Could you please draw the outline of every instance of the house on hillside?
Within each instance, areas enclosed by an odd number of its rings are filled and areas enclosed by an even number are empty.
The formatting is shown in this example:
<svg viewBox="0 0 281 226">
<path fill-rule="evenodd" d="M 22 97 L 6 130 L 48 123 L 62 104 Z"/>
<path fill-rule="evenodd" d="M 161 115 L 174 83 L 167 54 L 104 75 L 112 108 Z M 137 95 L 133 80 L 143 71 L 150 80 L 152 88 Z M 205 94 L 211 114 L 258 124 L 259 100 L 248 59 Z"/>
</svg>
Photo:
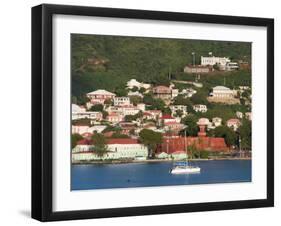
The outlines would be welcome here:
<svg viewBox="0 0 281 226">
<path fill-rule="evenodd" d="M 207 106 L 205 105 L 199 104 L 197 104 L 193 106 L 193 109 L 194 111 L 203 113 L 207 112 Z"/>
<path fill-rule="evenodd" d="M 184 72 L 189 74 L 193 73 L 198 74 L 205 74 L 213 71 L 213 67 L 212 66 L 198 65 L 187 65 L 186 67 L 185 65 Z"/>
<path fill-rule="evenodd" d="M 115 94 L 110 92 L 102 89 L 100 89 L 89 93 L 87 93 L 87 97 L 90 99 L 90 103 L 94 105 L 97 104 L 104 104 L 105 100 L 109 99 L 111 100 L 117 95 Z"/>
<path fill-rule="evenodd" d="M 182 117 L 186 116 L 187 114 L 187 106 L 183 105 L 170 105 L 169 107 L 172 113 L 172 116 L 176 116 L 178 112 L 181 112 L 182 113 Z"/>
<path fill-rule="evenodd" d="M 226 123 L 227 127 L 231 128 L 235 131 L 240 127 L 241 123 L 242 122 L 238 119 L 233 118 L 228 120 L 227 121 Z"/>
<path fill-rule="evenodd" d="M 123 106 L 130 105 L 130 98 L 128 97 L 115 97 L 114 96 L 113 101 L 114 106 Z"/>
<path fill-rule="evenodd" d="M 171 88 L 170 88 L 166 86 L 157 86 L 153 88 L 153 93 L 155 98 L 159 98 L 165 101 L 169 101 L 170 100 L 172 96 L 172 92 Z"/>
<path fill-rule="evenodd" d="M 235 94 L 235 92 L 227 87 L 223 86 L 217 86 L 213 88 L 211 93 L 210 94 L 211 97 L 216 98 L 234 98 Z"/>
</svg>

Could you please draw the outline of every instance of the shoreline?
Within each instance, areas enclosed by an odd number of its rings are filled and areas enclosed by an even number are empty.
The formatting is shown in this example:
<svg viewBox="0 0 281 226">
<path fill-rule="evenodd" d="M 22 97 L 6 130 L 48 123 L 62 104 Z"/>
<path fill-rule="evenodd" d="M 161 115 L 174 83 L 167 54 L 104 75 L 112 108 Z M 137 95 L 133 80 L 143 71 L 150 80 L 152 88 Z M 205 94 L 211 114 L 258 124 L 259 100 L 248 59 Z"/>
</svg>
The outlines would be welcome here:
<svg viewBox="0 0 281 226">
<path fill-rule="evenodd" d="M 123 160 L 105 161 L 81 161 L 71 162 L 71 165 L 83 165 L 100 164 L 122 164 L 145 163 L 153 163 L 166 162 L 170 162 L 185 161 L 183 160 L 176 160 L 176 161 L 169 159 L 151 159 L 147 160 L 131 160 L 125 161 Z M 253 159 L 249 157 L 246 157 L 242 158 L 218 158 L 200 159 L 189 159 L 188 161 L 194 162 L 199 161 L 214 161 L 233 160 L 249 160 Z"/>
</svg>

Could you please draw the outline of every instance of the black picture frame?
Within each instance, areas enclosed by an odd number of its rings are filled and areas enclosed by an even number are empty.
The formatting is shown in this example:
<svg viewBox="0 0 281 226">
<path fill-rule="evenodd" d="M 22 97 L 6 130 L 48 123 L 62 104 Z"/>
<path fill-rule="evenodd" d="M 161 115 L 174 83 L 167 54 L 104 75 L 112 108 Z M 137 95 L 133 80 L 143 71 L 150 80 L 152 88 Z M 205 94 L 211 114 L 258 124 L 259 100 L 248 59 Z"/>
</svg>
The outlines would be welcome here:
<svg viewBox="0 0 281 226">
<path fill-rule="evenodd" d="M 130 216 L 143 215 L 176 213 L 201 211 L 222 210 L 265 207 L 270 207 L 274 206 L 274 19 L 230 16 L 209 15 L 169 12 L 135 10 L 127 9 L 105 8 L 43 4 L 32 8 L 32 218 L 42 221 L 71 220 L 75 219 L 98 218 Z M 242 25 L 263 27 L 267 27 L 267 151 L 267 198 L 263 199 L 242 201 L 234 201 L 187 204 L 177 204 L 154 206 L 148 206 L 124 208 L 95 209 L 91 210 L 78 210 L 58 212 L 53 212 L 52 207 L 53 198 L 52 191 L 52 119 L 53 104 L 52 100 L 53 96 L 52 91 L 53 84 L 52 73 L 52 19 L 54 14 L 70 15 L 93 16 L 103 17 L 137 19 L 190 22 L 219 24 L 230 25 Z"/>
</svg>

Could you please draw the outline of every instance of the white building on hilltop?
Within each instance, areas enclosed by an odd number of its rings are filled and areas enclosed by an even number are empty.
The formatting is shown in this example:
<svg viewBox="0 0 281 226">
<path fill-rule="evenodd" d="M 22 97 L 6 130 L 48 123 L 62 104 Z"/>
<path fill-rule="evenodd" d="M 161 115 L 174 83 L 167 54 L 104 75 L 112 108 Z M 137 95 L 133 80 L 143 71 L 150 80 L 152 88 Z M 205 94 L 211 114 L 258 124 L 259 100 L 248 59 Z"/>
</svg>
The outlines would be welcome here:
<svg viewBox="0 0 281 226">
<path fill-rule="evenodd" d="M 131 89 L 135 87 L 139 88 L 139 89 L 141 88 L 148 89 L 152 86 L 150 84 L 146 84 L 146 83 L 139 82 L 135 79 L 132 79 L 127 82 L 127 86 L 130 90 Z"/>
<path fill-rule="evenodd" d="M 205 57 L 201 56 L 201 65 L 204 66 L 210 65 L 212 66 L 216 64 L 223 65 L 223 66 L 230 62 L 231 62 L 229 58 L 225 57 L 217 57 L 213 56 Z"/>
<path fill-rule="evenodd" d="M 216 86 L 215 88 L 214 86 L 212 93 L 211 91 L 210 96 L 217 98 L 234 98 L 235 92 L 232 90 L 226 87 L 222 86 Z"/>
</svg>

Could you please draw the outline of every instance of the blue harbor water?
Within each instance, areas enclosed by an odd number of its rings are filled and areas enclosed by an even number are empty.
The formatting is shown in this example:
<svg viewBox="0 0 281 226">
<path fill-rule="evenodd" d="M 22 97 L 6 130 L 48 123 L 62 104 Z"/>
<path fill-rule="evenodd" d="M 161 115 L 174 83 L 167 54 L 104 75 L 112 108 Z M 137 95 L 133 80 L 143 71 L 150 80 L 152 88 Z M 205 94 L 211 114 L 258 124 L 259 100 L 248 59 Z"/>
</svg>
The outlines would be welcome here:
<svg viewBox="0 0 281 226">
<path fill-rule="evenodd" d="M 142 187 L 157 186 L 199 184 L 222 183 L 245 182 L 251 182 L 251 160 L 213 160 L 211 161 L 197 161 L 190 164 L 198 166 L 201 168 L 201 173 L 197 174 L 188 174 L 178 175 L 170 174 L 169 171 L 173 165 L 173 162 L 138 163 L 116 164 L 98 164 L 72 165 L 71 180 L 71 189 L 75 190 L 98 189 L 115 188 Z"/>
</svg>

